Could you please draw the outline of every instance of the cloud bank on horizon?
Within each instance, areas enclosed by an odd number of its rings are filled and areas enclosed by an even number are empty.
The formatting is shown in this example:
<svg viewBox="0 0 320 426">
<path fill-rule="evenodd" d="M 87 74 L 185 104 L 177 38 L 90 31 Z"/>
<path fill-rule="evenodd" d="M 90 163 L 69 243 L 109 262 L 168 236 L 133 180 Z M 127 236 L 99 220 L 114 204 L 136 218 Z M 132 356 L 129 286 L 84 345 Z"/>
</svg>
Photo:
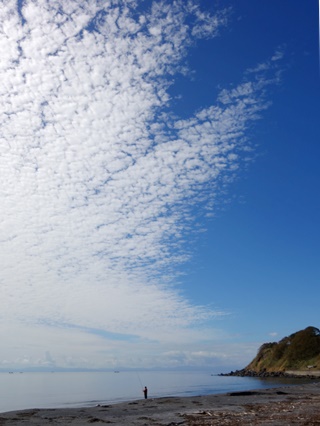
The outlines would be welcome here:
<svg viewBox="0 0 320 426">
<path fill-rule="evenodd" d="M 155 365 L 181 363 L 201 363 L 224 354 L 210 350 L 192 351 L 194 342 L 206 342 L 215 334 L 207 322 L 226 313 L 192 303 L 175 287 L 181 266 L 193 255 L 186 242 L 199 215 L 214 214 L 215 201 L 221 190 L 247 158 L 250 145 L 245 132 L 268 105 L 266 89 L 276 78 L 267 74 L 281 55 L 277 54 L 268 62 L 250 70 L 239 84 L 231 89 L 223 89 L 211 105 L 199 105 L 192 116 L 178 117 L 173 110 L 170 88 L 178 74 L 187 75 L 186 55 L 197 39 L 216 37 L 227 23 L 227 11 L 219 11 L 214 15 L 202 10 L 194 1 L 165 1 L 149 3 L 144 10 L 134 1 L 69 1 L 27 0 L 20 2 L 5 0 L 0 11 L 0 108 L 1 166 L 0 181 L 1 201 L 0 224 L 1 254 L 1 340 L 6 343 L 0 365 L 49 365 L 93 367 Z"/>
</svg>

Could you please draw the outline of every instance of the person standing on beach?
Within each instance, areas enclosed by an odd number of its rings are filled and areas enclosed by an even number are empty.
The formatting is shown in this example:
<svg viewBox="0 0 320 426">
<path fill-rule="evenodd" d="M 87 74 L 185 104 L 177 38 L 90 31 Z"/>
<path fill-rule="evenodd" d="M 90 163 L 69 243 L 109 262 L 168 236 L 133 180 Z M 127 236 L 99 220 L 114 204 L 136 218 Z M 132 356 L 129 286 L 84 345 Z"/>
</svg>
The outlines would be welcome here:
<svg viewBox="0 0 320 426">
<path fill-rule="evenodd" d="M 146 399 L 147 399 L 148 390 L 146 386 L 145 387 L 143 390 L 145 400 Z"/>
</svg>

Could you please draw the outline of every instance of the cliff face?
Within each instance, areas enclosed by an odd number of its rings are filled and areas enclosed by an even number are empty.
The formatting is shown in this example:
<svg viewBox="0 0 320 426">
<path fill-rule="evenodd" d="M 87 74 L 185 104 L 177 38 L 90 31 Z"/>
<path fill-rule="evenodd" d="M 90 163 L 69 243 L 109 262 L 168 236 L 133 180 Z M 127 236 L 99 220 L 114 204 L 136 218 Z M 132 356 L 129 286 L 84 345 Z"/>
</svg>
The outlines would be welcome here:
<svg viewBox="0 0 320 426">
<path fill-rule="evenodd" d="M 297 332 L 289 336 L 284 338 L 277 343 L 276 342 L 263 344 L 259 349 L 257 355 L 249 365 L 243 370 L 257 372 L 282 372 L 288 370 L 310 370 L 311 375 L 313 370 L 320 370 L 320 330 L 314 327 L 308 327 L 305 329 Z"/>
</svg>

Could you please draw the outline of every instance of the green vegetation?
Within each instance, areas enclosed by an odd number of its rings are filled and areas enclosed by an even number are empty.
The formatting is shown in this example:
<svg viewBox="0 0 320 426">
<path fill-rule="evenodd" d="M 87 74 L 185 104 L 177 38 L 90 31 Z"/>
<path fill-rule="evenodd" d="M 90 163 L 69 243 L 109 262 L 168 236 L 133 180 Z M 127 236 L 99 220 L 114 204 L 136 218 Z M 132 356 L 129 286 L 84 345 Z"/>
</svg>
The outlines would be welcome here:
<svg viewBox="0 0 320 426">
<path fill-rule="evenodd" d="M 284 338 L 277 343 L 276 342 L 263 344 L 259 349 L 257 355 L 249 365 L 244 369 L 248 371 L 260 372 L 264 371 L 269 372 L 277 372 L 289 370 L 320 370 L 320 330 L 314 327 L 308 327 L 305 329 L 297 332 L 289 336 Z"/>
</svg>

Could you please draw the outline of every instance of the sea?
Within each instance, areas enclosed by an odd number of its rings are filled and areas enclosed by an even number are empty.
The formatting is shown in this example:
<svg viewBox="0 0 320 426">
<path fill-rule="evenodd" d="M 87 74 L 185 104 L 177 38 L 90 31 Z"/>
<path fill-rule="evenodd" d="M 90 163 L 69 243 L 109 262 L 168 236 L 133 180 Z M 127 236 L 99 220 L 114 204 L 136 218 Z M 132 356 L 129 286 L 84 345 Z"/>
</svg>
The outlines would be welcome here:
<svg viewBox="0 0 320 426">
<path fill-rule="evenodd" d="M 117 371 L 113 372 L 16 372 L 0 373 L 0 412 L 5 412 L 17 410 L 36 408 L 54 408 L 83 407 L 137 400 L 143 398 L 142 388 L 148 386 L 148 398 L 154 398 L 176 396 L 191 396 L 241 391 L 245 390 L 269 388 L 303 383 L 304 379 L 273 379 L 269 378 L 263 379 L 246 377 L 221 376 L 205 371 Z"/>
</svg>

